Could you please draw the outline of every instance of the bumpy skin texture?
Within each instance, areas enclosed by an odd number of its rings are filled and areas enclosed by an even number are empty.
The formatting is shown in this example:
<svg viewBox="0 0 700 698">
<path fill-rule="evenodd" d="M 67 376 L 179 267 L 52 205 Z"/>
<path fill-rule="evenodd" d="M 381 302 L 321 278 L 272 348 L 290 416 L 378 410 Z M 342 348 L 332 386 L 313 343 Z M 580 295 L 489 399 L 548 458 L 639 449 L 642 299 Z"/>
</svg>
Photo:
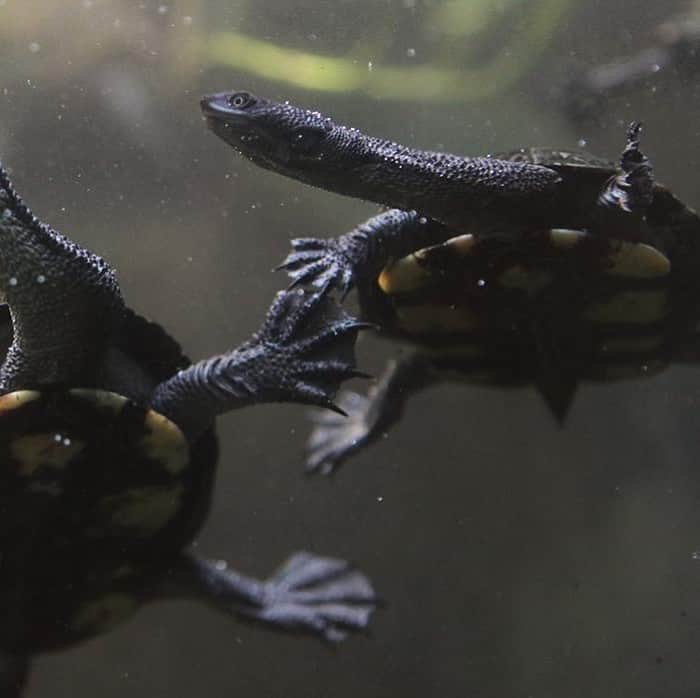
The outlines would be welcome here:
<svg viewBox="0 0 700 698">
<path fill-rule="evenodd" d="M 584 153 L 554 151 L 541 148 L 524 149 L 502 156 L 521 163 L 536 163 L 577 173 L 583 192 L 596 191 L 602 207 L 607 208 L 610 217 L 616 217 L 624 234 L 626 223 L 643 225 L 645 237 L 670 255 L 683 254 L 688 245 L 694 246 L 697 238 L 696 215 L 684 206 L 664 188 L 654 182 L 652 165 L 639 148 L 640 124 L 632 123 L 627 134 L 627 142 L 620 159 L 620 170 L 617 174 L 606 162 Z M 286 270 L 292 280 L 292 285 L 309 284 L 320 290 L 337 286 L 345 295 L 357 285 L 362 297 L 373 296 L 376 276 L 390 260 L 400 258 L 416 250 L 443 242 L 457 233 L 453 228 L 416 212 L 393 209 L 376 216 L 336 239 L 299 238 L 292 241 L 292 251 L 278 268 Z M 679 222 L 682 211 L 689 220 L 688 230 Z M 572 221 L 580 219 L 576 213 L 567 227 L 578 228 Z"/>
<path fill-rule="evenodd" d="M 78 383 L 90 387 L 97 385 L 101 359 L 121 318 L 123 307 L 118 285 L 112 269 L 100 258 L 84 250 L 34 217 L 15 192 L 5 171 L 0 167 L 0 301 L 9 304 L 13 322 L 14 337 L 5 361 L 0 369 L 0 392 L 47 383 Z"/>
<path fill-rule="evenodd" d="M 344 126 L 317 112 L 260 98 L 245 92 L 218 93 L 202 100 L 201 106 L 210 128 L 237 151 L 260 166 L 327 190 L 372 201 L 418 214 L 445 224 L 458 233 L 513 235 L 540 228 L 563 227 L 587 228 L 610 236 L 614 225 L 618 234 L 620 221 L 629 228 L 628 235 L 640 235 L 640 216 L 631 214 L 643 208 L 645 201 L 628 200 L 637 190 L 627 190 L 625 179 L 629 171 L 616 172 L 613 167 L 590 172 L 582 179 L 576 168 L 491 157 L 465 157 L 447 153 L 419 150 L 366 135 L 356 129 Z M 604 191 L 613 188 L 617 197 L 601 197 Z M 623 180 L 610 179 L 617 174 L 621 175 Z M 635 167 L 635 176 L 643 173 Z"/>
<path fill-rule="evenodd" d="M 12 455 L 4 473 L 16 484 L 17 492 L 5 492 L 0 539 L 0 609 L 5 620 L 0 631 L 0 648 L 31 652 L 76 641 L 101 630 L 99 621 L 71 627 L 71 619 L 85 617 L 74 605 L 82 593 L 123 596 L 125 584 L 133 606 L 164 594 L 198 598 L 240 618 L 257 620 L 273 627 L 313 633 L 334 642 L 367 625 L 376 601 L 369 579 L 342 561 L 306 553 L 293 555 L 283 569 L 266 580 L 255 580 L 183 551 L 205 519 L 217 453 L 213 424 L 216 414 L 259 402 L 289 401 L 334 408 L 332 400 L 342 380 L 355 375 L 354 344 L 361 325 L 331 300 L 296 290 L 277 294 L 260 331 L 235 350 L 191 365 L 169 334 L 124 306 L 114 273 L 105 262 L 37 220 L 16 195 L 4 169 L 0 168 L 0 300 L 8 304 L 13 331 L 11 345 L 0 368 L 0 395 L 26 388 L 39 389 L 52 410 L 66 406 L 65 389 L 92 388 L 116 392 L 132 401 L 126 409 L 128 430 L 119 447 L 128 460 L 131 448 L 139 449 L 132 459 L 151 458 L 149 467 L 157 468 L 161 436 L 156 427 L 144 428 L 144 419 L 132 424 L 127 416 L 153 409 L 172 419 L 187 439 L 190 460 L 174 469 L 182 495 L 173 495 L 174 511 L 149 535 L 137 534 L 135 542 L 109 530 L 95 539 L 95 529 L 76 534 L 69 522 L 91 520 L 92 506 L 100 510 L 102 489 L 84 490 L 67 455 L 49 491 L 42 490 L 43 455 L 21 449 L 24 437 L 33 438 L 31 427 L 46 430 L 46 411 L 38 415 L 42 425 L 29 424 L 29 434 L 3 433 Z M 149 482 L 127 483 L 123 493 L 148 515 L 149 504 L 160 505 L 147 498 Z M 87 501 L 85 510 L 62 510 L 76 492 Z M 116 508 L 115 528 L 124 531 L 125 512 Z M 42 596 L 42 585 L 48 577 L 57 587 Z M 96 419 L 105 439 L 108 444 L 111 429 Z M 126 471 L 102 472 L 105 483 Z M 56 430 L 55 420 L 48 424 L 49 434 Z M 162 470 L 170 478 L 169 462 Z"/>
<path fill-rule="evenodd" d="M 0 300 L 8 304 L 13 324 L 13 340 L 0 370 L 0 391 L 4 393 L 20 388 L 58 384 L 109 389 L 138 400 L 145 387 L 128 386 L 128 381 L 144 370 L 128 356 L 132 350 L 122 343 L 134 320 L 134 313 L 125 309 L 116 278 L 108 264 L 36 219 L 12 188 L 5 170 L 0 171 Z M 294 401 L 332 407 L 332 397 L 340 382 L 357 374 L 354 368 L 353 344 L 360 325 L 328 299 L 306 298 L 301 291 L 280 294 L 271 308 L 261 331 L 238 349 L 185 368 L 153 388 L 149 400 L 157 410 L 173 418 L 193 441 L 210 425 L 217 414 L 251 403 L 276 401 Z"/>
<path fill-rule="evenodd" d="M 336 307 L 331 299 L 305 294 L 298 290 L 278 294 L 260 331 L 233 352 L 204 360 L 182 371 L 156 388 L 152 401 L 153 408 L 178 424 L 186 434 L 198 434 L 209 424 L 212 414 L 218 414 L 247 405 L 262 402 L 297 402 L 316 405 L 338 410 L 331 398 L 340 382 L 346 379 L 365 375 L 355 369 L 353 351 L 354 342 L 358 329 L 364 325 Z"/>
</svg>

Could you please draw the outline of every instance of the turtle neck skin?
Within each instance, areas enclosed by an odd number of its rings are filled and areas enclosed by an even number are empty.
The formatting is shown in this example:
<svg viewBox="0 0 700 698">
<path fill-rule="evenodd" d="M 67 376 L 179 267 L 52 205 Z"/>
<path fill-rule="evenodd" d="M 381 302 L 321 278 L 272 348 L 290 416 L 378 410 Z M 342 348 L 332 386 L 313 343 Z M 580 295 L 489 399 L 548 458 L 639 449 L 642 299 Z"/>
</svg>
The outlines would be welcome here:
<svg viewBox="0 0 700 698">
<path fill-rule="evenodd" d="M 529 220 L 544 218 L 562 184 L 561 174 L 545 166 L 486 157 L 464 157 L 448 153 L 414 149 L 391 141 L 369 136 L 356 129 L 342 125 L 317 112 L 256 97 L 244 92 L 215 94 L 202 100 L 201 107 L 209 127 L 238 152 L 259 166 L 326 190 L 375 202 L 406 211 L 413 210 L 462 232 L 521 229 L 529 227 Z"/>
<path fill-rule="evenodd" d="M 97 382 L 101 363 L 111 335 L 123 312 L 123 304 L 114 272 L 104 260 L 88 252 L 36 218 L 15 192 L 5 169 L 0 166 L 0 302 L 9 305 L 13 328 L 13 340 L 0 371 L 0 394 L 16 388 L 51 383 L 67 383 L 78 381 L 81 386 Z"/>
</svg>

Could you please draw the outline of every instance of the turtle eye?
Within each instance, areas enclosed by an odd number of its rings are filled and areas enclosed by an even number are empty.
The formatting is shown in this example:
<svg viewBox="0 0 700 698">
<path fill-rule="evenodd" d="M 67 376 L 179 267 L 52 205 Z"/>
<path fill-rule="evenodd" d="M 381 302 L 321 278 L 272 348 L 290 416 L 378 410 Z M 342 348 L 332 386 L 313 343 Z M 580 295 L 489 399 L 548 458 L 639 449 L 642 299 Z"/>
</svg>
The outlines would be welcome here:
<svg viewBox="0 0 700 698">
<path fill-rule="evenodd" d="M 297 129 L 292 133 L 290 145 L 292 151 L 298 154 L 305 155 L 312 155 L 324 141 L 326 133 L 323 129 L 312 127 L 302 127 Z"/>
<path fill-rule="evenodd" d="M 235 92 L 228 99 L 229 105 L 235 109 L 243 109 L 255 104 L 256 100 L 250 93 L 244 92 Z"/>
</svg>

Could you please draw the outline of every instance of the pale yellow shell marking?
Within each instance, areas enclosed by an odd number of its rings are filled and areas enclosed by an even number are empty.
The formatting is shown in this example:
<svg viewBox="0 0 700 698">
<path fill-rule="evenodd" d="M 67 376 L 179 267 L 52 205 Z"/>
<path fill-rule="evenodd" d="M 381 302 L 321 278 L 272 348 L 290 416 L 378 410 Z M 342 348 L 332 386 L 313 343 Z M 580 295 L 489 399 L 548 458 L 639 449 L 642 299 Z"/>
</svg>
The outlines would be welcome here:
<svg viewBox="0 0 700 698">
<path fill-rule="evenodd" d="M 139 445 L 144 454 L 162 464 L 167 471 L 174 474 L 182 471 L 189 462 L 189 448 L 186 440 L 179 427 L 166 417 L 150 409 L 146 414 L 144 426 L 146 433 Z M 128 402 L 127 398 L 112 392 L 87 389 L 71 389 L 69 394 L 94 404 L 98 407 L 107 409 L 118 414 Z"/>
<path fill-rule="evenodd" d="M 426 269 L 417 264 L 412 254 L 388 265 L 384 269 L 380 274 L 378 278 L 378 283 L 383 292 L 390 295 L 407 292 L 413 290 L 422 286 L 424 281 L 430 279 L 431 273 Z"/>
<path fill-rule="evenodd" d="M 629 243 L 623 242 L 617 250 L 609 256 L 613 266 L 606 270 L 606 274 L 633 279 L 650 279 L 662 277 L 668 275 L 671 269 L 671 263 L 665 255 L 651 246 L 641 243 Z"/>
<path fill-rule="evenodd" d="M 77 454 L 81 452 L 85 446 L 84 442 L 67 438 L 61 434 L 53 433 L 41 433 L 17 437 L 11 443 L 10 449 L 11 457 L 20 463 L 19 475 L 29 477 L 33 475 L 36 470 L 45 467 L 60 469 L 65 468 Z"/>
<path fill-rule="evenodd" d="M 184 488 L 180 483 L 169 488 L 157 487 L 147 487 L 131 489 L 117 495 L 103 498 L 100 503 L 100 511 L 109 519 L 110 524 L 129 529 L 144 536 L 158 531 L 174 517 L 180 507 Z"/>
<path fill-rule="evenodd" d="M 401 327 L 407 331 L 422 332 L 461 332 L 474 330 L 479 324 L 478 316 L 474 311 L 464 305 L 454 306 L 441 306 L 428 303 L 416 305 L 402 306 L 397 309 Z"/>
<path fill-rule="evenodd" d="M 146 414 L 145 423 L 146 435 L 140 440 L 140 447 L 146 455 L 162 464 L 167 471 L 174 474 L 183 471 L 189 461 L 189 446 L 184 436 L 178 427 L 170 419 L 152 410 Z"/>
<path fill-rule="evenodd" d="M 566 229 L 551 229 L 549 237 L 553 246 L 558 249 L 570 249 L 576 245 L 587 234 L 582 231 Z"/>
<path fill-rule="evenodd" d="M 662 321 L 668 313 L 668 302 L 667 293 L 663 290 L 650 290 L 648 291 L 632 291 L 619 293 L 614 296 L 599 303 L 593 304 L 584 311 L 584 317 L 596 323 L 603 324 L 632 324 L 646 325 Z"/>
<path fill-rule="evenodd" d="M 671 265 L 669 260 L 662 252 L 644 243 L 635 243 L 623 241 L 612 241 L 614 248 L 608 257 L 611 266 L 603 270 L 606 274 L 632 279 L 649 279 L 663 277 L 670 273 Z M 571 249 L 588 234 L 581 231 L 562 229 L 551 229 L 550 234 L 550 239 L 554 247 L 560 249 Z"/>
<path fill-rule="evenodd" d="M 41 395 L 39 391 L 26 390 L 22 390 L 6 394 L 0 397 L 0 414 L 22 407 L 27 404 L 38 399 Z"/>
<path fill-rule="evenodd" d="M 420 264 L 420 260 L 429 259 L 431 251 L 439 247 L 449 247 L 457 256 L 468 256 L 476 250 L 478 240 L 472 235 L 462 235 L 448 240 L 440 245 L 419 250 L 386 266 L 378 278 L 379 287 L 389 295 L 404 293 L 419 290 L 432 275 L 430 271 Z M 608 265 L 601 270 L 604 274 L 631 279 L 650 279 L 663 277 L 670 273 L 670 261 L 662 252 L 646 244 L 621 241 L 613 241 L 613 249 L 607 257 Z M 549 279 L 543 272 L 536 273 L 519 266 L 504 271 L 499 280 L 504 286 L 535 291 L 548 283 Z M 579 242 L 588 235 L 584 231 L 564 229 L 551 229 L 549 233 L 550 242 L 555 249 L 564 250 L 573 250 Z"/>
<path fill-rule="evenodd" d="M 432 250 L 438 247 L 448 247 L 459 256 L 468 256 L 473 252 L 477 244 L 477 238 L 473 235 L 469 234 L 465 234 L 448 239 L 440 245 L 423 249 L 414 253 L 414 256 L 419 259 L 423 259 L 429 257 Z"/>
<path fill-rule="evenodd" d="M 84 603 L 73 617 L 70 625 L 75 632 L 105 631 L 113 627 L 135 613 L 138 606 L 133 597 L 126 594 L 115 593 L 106 595 L 96 600 Z"/>
<path fill-rule="evenodd" d="M 80 388 L 68 390 L 70 395 L 74 396 L 81 399 L 94 404 L 98 407 L 108 409 L 117 414 L 125 405 L 128 401 L 128 398 L 112 392 L 100 390 Z"/>
<path fill-rule="evenodd" d="M 409 255 L 387 265 L 380 274 L 378 278 L 378 283 L 383 292 L 389 295 L 393 295 L 413 291 L 422 287 L 426 281 L 433 277 L 432 272 L 421 264 L 421 260 L 429 258 L 431 251 L 437 247 L 449 247 L 459 256 L 466 256 L 472 253 L 477 241 L 474 236 L 469 234 L 455 237 L 450 239 L 438 246 L 421 249 Z"/>
</svg>

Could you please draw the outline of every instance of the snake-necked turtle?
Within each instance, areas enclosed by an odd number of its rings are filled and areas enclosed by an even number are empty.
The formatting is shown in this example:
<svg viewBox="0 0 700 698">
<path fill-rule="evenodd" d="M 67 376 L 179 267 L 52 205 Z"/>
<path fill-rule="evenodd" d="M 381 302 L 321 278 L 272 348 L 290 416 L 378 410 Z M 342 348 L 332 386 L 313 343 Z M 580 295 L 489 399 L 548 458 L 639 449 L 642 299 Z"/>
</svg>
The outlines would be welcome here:
<svg viewBox="0 0 700 698">
<path fill-rule="evenodd" d="M 654 185 L 651 168 L 636 146 L 636 130 L 631 137 L 618 169 L 604 161 L 591 158 L 582 161 L 577 154 L 561 152 L 554 158 L 551 151 L 544 151 L 541 158 L 536 149 L 520 158 L 498 157 L 466 157 L 448 153 L 419 150 L 368 135 L 337 123 L 321 113 L 261 98 L 246 92 L 229 92 L 203 98 L 201 106 L 209 127 L 235 150 L 259 166 L 327 190 L 375 202 L 425 217 L 431 224 L 432 232 L 422 241 L 430 245 L 462 233 L 515 237 L 528 231 L 562 227 L 592 231 L 603 236 L 648 241 L 651 234 L 643 218 L 653 198 Z"/>
<path fill-rule="evenodd" d="M 198 598 L 232 614 L 280 628 L 312 632 L 332 641 L 343 638 L 347 631 L 366 627 L 375 598 L 368 579 L 342 561 L 299 552 L 267 580 L 255 580 L 185 549 L 206 518 L 218 453 L 213 424 L 217 414 L 261 402 L 288 401 L 329 406 L 340 381 L 355 374 L 353 351 L 359 323 L 333 303 L 302 292 L 281 292 L 275 299 L 260 330 L 233 351 L 192 364 L 167 332 L 125 307 L 113 270 L 104 261 L 37 220 L 15 193 L 5 171 L 0 168 L 0 301 L 7 304 L 11 321 L 11 342 L 0 368 L 0 582 L 0 652 L 29 653 L 65 645 L 106 630 L 151 599 L 179 596 Z"/>
<path fill-rule="evenodd" d="M 493 158 L 468 158 L 416 151 L 367 137 L 312 112 L 235 93 L 204 99 L 203 106 L 210 128 L 254 162 L 305 182 L 403 207 L 380 214 L 337 240 L 298 239 L 283 265 L 295 283 L 309 283 L 321 289 L 337 285 L 345 294 L 356 285 L 364 317 L 378 324 L 384 333 L 417 344 L 420 350 L 392 364 L 367 397 L 346 393 L 340 403 L 351 416 L 346 422 L 322 415 L 310 441 L 309 467 L 330 470 L 387 429 L 399 416 L 406 398 L 414 391 L 456 374 L 467 380 L 502 386 L 535 384 L 559 419 L 563 419 L 579 379 L 609 380 L 625 375 L 649 375 L 656 367 L 682 355 L 694 340 L 695 302 L 694 273 L 699 263 L 700 218 L 653 179 L 652 167 L 639 148 L 639 124 L 631 124 L 619 167 L 586 153 L 533 147 Z M 531 189 L 532 173 L 548 172 L 553 181 L 546 196 Z M 496 171 L 501 180 L 475 181 L 469 179 L 475 172 Z M 471 213 L 467 218 L 454 217 L 460 192 Z M 377 187 L 371 192 L 364 186 L 371 181 Z"/>
</svg>

